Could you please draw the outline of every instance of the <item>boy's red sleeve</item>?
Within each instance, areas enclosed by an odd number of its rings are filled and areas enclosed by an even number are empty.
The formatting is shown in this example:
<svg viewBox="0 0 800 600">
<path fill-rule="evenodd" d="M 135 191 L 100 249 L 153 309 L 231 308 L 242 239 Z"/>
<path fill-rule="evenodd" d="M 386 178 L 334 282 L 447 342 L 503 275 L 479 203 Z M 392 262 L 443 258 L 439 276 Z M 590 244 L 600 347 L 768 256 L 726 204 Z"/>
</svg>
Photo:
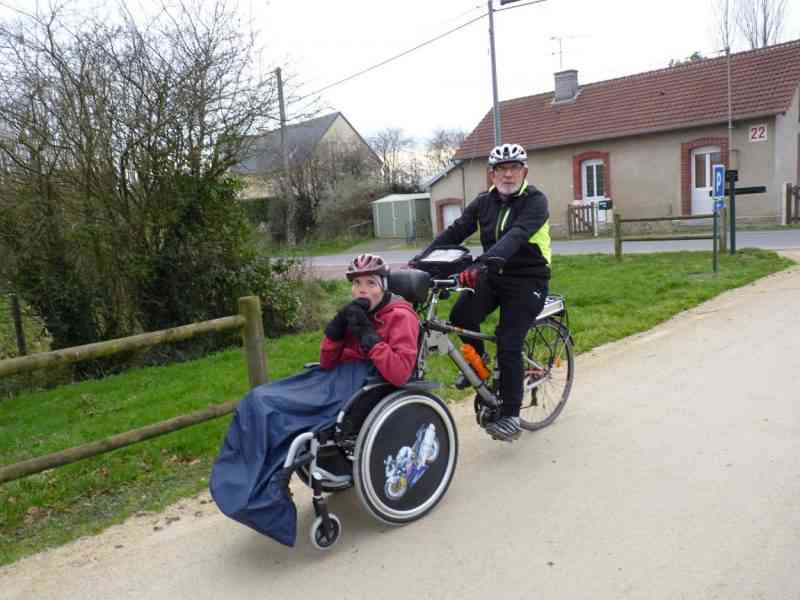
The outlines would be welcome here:
<svg viewBox="0 0 800 600">
<path fill-rule="evenodd" d="M 387 316 L 386 328 L 381 328 L 385 333 L 384 339 L 373 346 L 368 356 L 385 380 L 397 386 L 406 383 L 412 374 L 415 365 L 419 332 L 419 321 L 417 315 L 411 310 L 396 310 Z"/>
<path fill-rule="evenodd" d="M 344 340 L 338 341 L 332 340 L 326 336 L 324 336 L 321 342 L 320 349 L 320 367 L 323 369 L 328 370 L 332 369 L 338 365 L 340 360 L 341 355 L 344 348 Z"/>
</svg>

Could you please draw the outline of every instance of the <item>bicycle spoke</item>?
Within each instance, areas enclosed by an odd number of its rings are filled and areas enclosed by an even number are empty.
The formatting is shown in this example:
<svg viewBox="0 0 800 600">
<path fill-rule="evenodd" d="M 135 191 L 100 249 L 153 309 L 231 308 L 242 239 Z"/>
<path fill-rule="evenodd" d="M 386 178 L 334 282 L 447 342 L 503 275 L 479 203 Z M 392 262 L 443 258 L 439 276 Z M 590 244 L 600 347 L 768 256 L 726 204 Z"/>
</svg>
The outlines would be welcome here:
<svg viewBox="0 0 800 600">
<path fill-rule="evenodd" d="M 523 359 L 524 376 L 523 399 L 520 416 L 523 427 L 532 430 L 538 429 L 551 423 L 560 413 L 567 398 L 571 387 L 573 362 L 572 349 L 569 340 L 563 332 L 560 325 L 550 320 L 536 325 L 529 334 L 524 344 Z"/>
</svg>

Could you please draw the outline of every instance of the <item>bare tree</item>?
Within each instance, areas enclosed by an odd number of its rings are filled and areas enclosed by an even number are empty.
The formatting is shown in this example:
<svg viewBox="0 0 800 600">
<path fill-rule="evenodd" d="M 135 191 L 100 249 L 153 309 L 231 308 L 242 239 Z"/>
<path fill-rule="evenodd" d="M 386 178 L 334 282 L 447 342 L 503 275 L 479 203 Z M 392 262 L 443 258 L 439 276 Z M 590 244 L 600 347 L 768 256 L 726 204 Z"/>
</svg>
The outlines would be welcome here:
<svg viewBox="0 0 800 600">
<path fill-rule="evenodd" d="M 780 40 L 781 31 L 783 26 L 786 7 L 786 0 L 735 0 L 735 20 L 738 29 L 752 49 L 763 47 L 776 43 Z"/>
<path fill-rule="evenodd" d="M 121 7 L 118 19 L 75 17 L 63 5 L 0 24 L 0 217 L 0 252 L 10 258 L 0 267 L 44 319 L 57 345 L 71 345 L 204 318 L 203 312 L 229 311 L 232 273 L 242 262 L 243 228 L 236 209 L 236 184 L 228 175 L 228 168 L 241 160 L 244 135 L 277 120 L 276 89 L 270 73 L 261 76 L 254 67 L 254 37 L 240 29 L 238 16 L 221 0 L 210 3 L 179 3 L 143 26 Z"/>
<path fill-rule="evenodd" d="M 732 0 L 714 0 L 712 4 L 712 9 L 714 16 L 715 31 L 714 32 L 715 41 L 721 49 L 730 49 L 733 45 L 735 33 L 734 24 L 731 18 L 730 9 L 729 5 Z"/>
<path fill-rule="evenodd" d="M 414 146 L 414 139 L 405 135 L 401 128 L 388 128 L 378 132 L 367 141 L 381 160 L 383 173 L 384 185 L 390 189 L 412 185 L 411 176 L 408 170 L 409 154 Z"/>
<path fill-rule="evenodd" d="M 308 152 L 294 152 L 288 172 L 277 175 L 276 180 L 284 202 L 276 204 L 275 209 L 282 214 L 273 214 L 272 233 L 279 240 L 284 231 L 294 230 L 297 241 L 318 232 L 320 210 L 323 205 L 338 202 L 341 196 L 355 185 L 368 189 L 375 186 L 380 174 L 380 165 L 373 154 L 361 145 L 338 142 L 329 142 Z M 322 229 L 326 232 L 338 232 L 340 228 L 326 225 Z M 288 202 L 294 203 L 293 210 L 289 210 Z"/>
<path fill-rule="evenodd" d="M 450 165 L 452 158 L 466 137 L 466 132 L 459 129 L 449 129 L 441 128 L 435 130 L 430 138 L 426 141 L 426 157 L 430 165 L 432 171 L 437 172 L 444 170 Z"/>
</svg>

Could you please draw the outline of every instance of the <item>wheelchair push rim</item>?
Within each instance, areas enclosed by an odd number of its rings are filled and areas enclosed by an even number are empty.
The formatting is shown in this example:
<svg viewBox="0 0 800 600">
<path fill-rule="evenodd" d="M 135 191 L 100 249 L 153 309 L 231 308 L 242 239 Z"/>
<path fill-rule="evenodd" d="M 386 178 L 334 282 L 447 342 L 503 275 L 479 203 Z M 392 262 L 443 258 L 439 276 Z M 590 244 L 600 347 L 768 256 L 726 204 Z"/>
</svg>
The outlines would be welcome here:
<svg viewBox="0 0 800 600">
<path fill-rule="evenodd" d="M 425 393 L 400 391 L 390 395 L 378 404 L 365 422 L 359 434 L 355 449 L 353 470 L 355 487 L 360 500 L 369 513 L 382 522 L 393 525 L 401 525 L 419 519 L 435 507 L 447 491 L 457 465 L 458 439 L 454 421 L 448 409 L 439 398 Z"/>
</svg>

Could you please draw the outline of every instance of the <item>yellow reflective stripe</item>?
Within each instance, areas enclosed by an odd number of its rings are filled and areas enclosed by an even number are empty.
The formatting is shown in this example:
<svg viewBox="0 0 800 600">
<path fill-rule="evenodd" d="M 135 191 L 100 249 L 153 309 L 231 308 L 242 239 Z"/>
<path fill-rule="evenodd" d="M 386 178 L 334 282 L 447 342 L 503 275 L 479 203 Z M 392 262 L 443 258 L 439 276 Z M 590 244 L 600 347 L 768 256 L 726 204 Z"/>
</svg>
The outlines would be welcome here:
<svg viewBox="0 0 800 600">
<path fill-rule="evenodd" d="M 510 207 L 505 207 L 501 210 L 505 211 L 500 219 L 498 218 L 495 235 L 496 240 L 499 240 L 502 231 L 506 221 L 510 212 Z"/>
<path fill-rule="evenodd" d="M 514 195 L 519 196 L 520 196 L 525 193 L 526 189 L 527 191 L 528 183 L 525 179 L 519 191 Z"/>
<path fill-rule="evenodd" d="M 504 230 L 507 219 L 510 212 L 510 208 L 507 208 L 500 225 L 500 229 L 501 233 Z"/>
<path fill-rule="evenodd" d="M 548 265 L 551 265 L 552 255 L 549 219 L 540 227 L 541 228 L 529 238 L 529 243 L 534 244 L 538 246 L 542 255 L 545 259 Z"/>
</svg>

